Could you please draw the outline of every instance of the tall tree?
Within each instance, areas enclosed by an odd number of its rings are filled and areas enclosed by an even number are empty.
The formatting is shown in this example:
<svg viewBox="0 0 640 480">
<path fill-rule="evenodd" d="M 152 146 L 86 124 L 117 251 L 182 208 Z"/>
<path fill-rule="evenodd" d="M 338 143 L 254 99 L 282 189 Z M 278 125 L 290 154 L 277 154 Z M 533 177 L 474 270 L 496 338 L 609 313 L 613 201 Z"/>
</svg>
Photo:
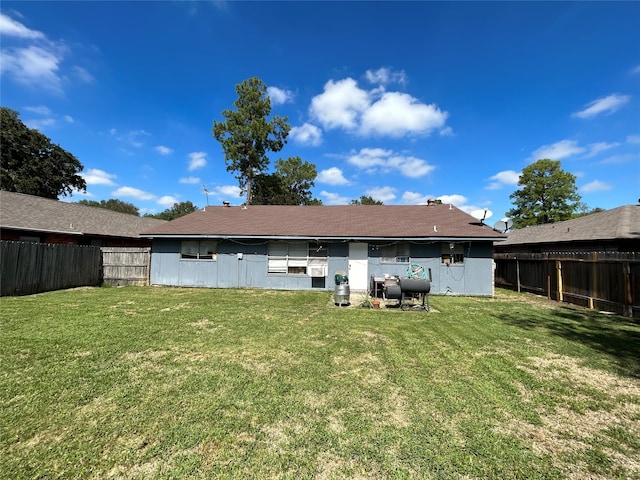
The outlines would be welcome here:
<svg viewBox="0 0 640 480">
<path fill-rule="evenodd" d="M 212 130 L 214 138 L 221 143 L 225 157 L 228 172 L 235 172 L 241 189 L 246 192 L 246 205 L 252 202 L 252 189 L 255 176 L 264 173 L 270 163 L 266 152 L 278 152 L 284 147 L 290 128 L 286 117 L 275 116 L 269 119 L 271 112 L 271 102 L 267 92 L 267 85 L 257 77 L 252 77 L 235 86 L 238 97 L 234 103 L 236 110 L 223 110 L 222 115 L 226 118 L 223 122 L 214 121 Z"/>
<path fill-rule="evenodd" d="M 0 107 L 0 143 L 2 151 L 0 158 L 0 185 L 3 190 L 33 195 L 48 198 L 55 199 L 62 195 L 71 194 L 74 190 L 81 191 L 86 191 L 86 182 L 78 173 L 82 171 L 83 166 L 76 157 L 59 146 L 52 143 L 50 139 L 38 131 L 27 127 L 19 118 L 18 112 L 5 107 Z"/>
<path fill-rule="evenodd" d="M 280 159 L 275 162 L 276 171 L 272 174 L 261 174 L 255 177 L 253 193 L 253 203 L 265 205 L 322 205 L 321 200 L 313 198 L 311 189 L 314 185 L 317 174 L 316 166 L 297 157 L 290 157 L 285 160 Z"/>
<path fill-rule="evenodd" d="M 581 204 L 575 181 L 577 177 L 561 168 L 561 162 L 548 159 L 541 159 L 524 168 L 520 176 L 518 184 L 521 188 L 510 195 L 514 208 L 507 212 L 507 216 L 513 219 L 513 228 L 520 228 L 532 225 L 551 223 L 571 219 Z"/>
<path fill-rule="evenodd" d="M 165 220 L 170 221 L 198 210 L 198 207 L 188 200 L 184 202 L 174 203 L 173 206 L 157 214 L 146 214 L 143 216 Z"/>
<path fill-rule="evenodd" d="M 383 205 L 383 202 L 374 199 L 370 196 L 361 195 L 360 199 L 355 199 L 351 200 L 351 204 L 354 205 Z"/>
<path fill-rule="evenodd" d="M 139 216 L 139 209 L 134 205 L 128 202 L 117 199 L 101 200 L 102 201 L 88 200 L 84 199 L 77 202 L 78 204 L 88 206 L 106 209 L 118 212 L 123 213 Z"/>
</svg>

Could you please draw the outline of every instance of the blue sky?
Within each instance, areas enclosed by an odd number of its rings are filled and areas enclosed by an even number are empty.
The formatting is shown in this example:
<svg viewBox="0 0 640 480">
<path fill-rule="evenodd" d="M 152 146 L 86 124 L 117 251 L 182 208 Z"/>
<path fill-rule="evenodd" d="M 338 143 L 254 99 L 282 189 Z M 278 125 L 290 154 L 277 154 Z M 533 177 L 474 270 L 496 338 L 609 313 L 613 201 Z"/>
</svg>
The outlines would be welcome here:
<svg viewBox="0 0 640 480">
<path fill-rule="evenodd" d="M 234 174 L 227 172 L 220 144 L 212 138 L 211 126 L 236 99 L 235 85 L 255 75 L 268 85 L 275 115 L 287 116 L 292 129 L 285 149 L 270 156 L 271 161 L 296 155 L 316 165 L 319 174 L 313 192 L 325 205 L 345 204 L 365 194 L 389 204 L 419 204 L 435 197 L 469 211 L 486 208 L 493 214 L 488 224 L 504 217 L 521 170 L 539 157 L 560 160 L 564 169 L 576 175 L 580 195 L 589 207 L 611 208 L 639 201 L 640 189 L 640 2 L 318 2 L 1 2 L 1 105 L 17 110 L 24 124 L 38 129 L 81 161 L 88 192 L 75 194 L 69 200 L 117 198 L 137 205 L 142 213 L 163 211 L 174 203 L 189 200 L 200 207 L 206 206 L 205 186 L 210 204 L 243 203 Z"/>
</svg>

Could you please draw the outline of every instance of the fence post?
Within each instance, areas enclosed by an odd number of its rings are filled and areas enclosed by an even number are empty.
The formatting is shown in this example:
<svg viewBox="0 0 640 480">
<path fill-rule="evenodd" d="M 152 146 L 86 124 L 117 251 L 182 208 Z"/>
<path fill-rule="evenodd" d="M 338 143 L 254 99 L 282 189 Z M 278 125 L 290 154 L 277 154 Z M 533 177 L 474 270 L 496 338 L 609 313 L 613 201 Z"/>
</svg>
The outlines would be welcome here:
<svg viewBox="0 0 640 480">
<path fill-rule="evenodd" d="M 633 317 L 633 297 L 631 285 L 631 275 L 630 262 L 623 262 L 622 266 L 623 268 L 624 283 L 625 289 L 625 295 L 623 309 L 623 316 Z"/>
<path fill-rule="evenodd" d="M 563 301 L 562 282 L 562 267 L 561 262 L 560 260 L 556 260 L 556 266 L 558 290 L 558 301 L 561 302 Z"/>
<path fill-rule="evenodd" d="M 591 257 L 591 274 L 589 279 L 588 308 L 590 309 L 594 309 L 594 298 L 600 298 L 598 291 L 598 287 L 597 276 L 598 272 L 597 265 L 597 256 L 596 252 L 592 252 Z"/>
</svg>

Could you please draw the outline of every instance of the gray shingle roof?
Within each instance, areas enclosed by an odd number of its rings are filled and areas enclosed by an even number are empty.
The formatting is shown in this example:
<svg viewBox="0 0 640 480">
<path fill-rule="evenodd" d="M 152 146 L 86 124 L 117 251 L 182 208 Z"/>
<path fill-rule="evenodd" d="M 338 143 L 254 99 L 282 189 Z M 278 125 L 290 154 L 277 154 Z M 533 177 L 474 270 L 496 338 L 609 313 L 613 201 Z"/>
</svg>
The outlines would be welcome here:
<svg viewBox="0 0 640 480">
<path fill-rule="evenodd" d="M 0 190 L 0 228 L 10 228 L 23 230 L 64 233 L 68 234 L 106 236 L 114 237 L 139 238 L 142 231 L 167 223 L 166 221 L 121 213 L 101 208 L 87 206 L 34 196 Z"/>
<path fill-rule="evenodd" d="M 578 241 L 589 241 L 627 239 L 640 239 L 640 205 L 627 205 L 588 215 L 574 219 L 556 223 L 533 226 L 515 230 L 509 233 L 506 241 L 501 242 L 500 246 L 565 242 Z"/>
<path fill-rule="evenodd" d="M 500 240 L 503 236 L 488 226 L 479 224 L 476 219 L 455 207 L 448 205 L 415 205 L 409 206 L 367 205 L 319 206 L 264 206 L 252 205 L 247 208 L 239 207 L 209 207 L 148 230 L 142 236 L 158 237 L 210 236 L 214 237 L 309 238 L 327 239 L 332 238 L 416 238 L 427 239 L 458 238 Z"/>
</svg>

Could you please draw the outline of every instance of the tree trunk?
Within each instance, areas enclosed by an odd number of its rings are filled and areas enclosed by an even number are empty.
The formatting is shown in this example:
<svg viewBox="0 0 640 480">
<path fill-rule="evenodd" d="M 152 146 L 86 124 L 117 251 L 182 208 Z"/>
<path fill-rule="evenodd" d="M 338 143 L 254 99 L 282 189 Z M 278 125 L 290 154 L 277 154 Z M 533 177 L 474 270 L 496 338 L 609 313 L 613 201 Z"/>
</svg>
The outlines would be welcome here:
<svg viewBox="0 0 640 480">
<path fill-rule="evenodd" d="M 250 174 L 247 176 L 246 189 L 246 197 L 245 206 L 249 206 L 251 202 L 252 192 L 252 177 Z"/>
</svg>

